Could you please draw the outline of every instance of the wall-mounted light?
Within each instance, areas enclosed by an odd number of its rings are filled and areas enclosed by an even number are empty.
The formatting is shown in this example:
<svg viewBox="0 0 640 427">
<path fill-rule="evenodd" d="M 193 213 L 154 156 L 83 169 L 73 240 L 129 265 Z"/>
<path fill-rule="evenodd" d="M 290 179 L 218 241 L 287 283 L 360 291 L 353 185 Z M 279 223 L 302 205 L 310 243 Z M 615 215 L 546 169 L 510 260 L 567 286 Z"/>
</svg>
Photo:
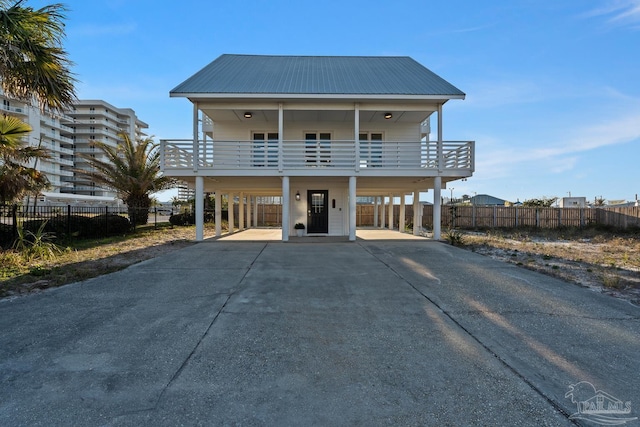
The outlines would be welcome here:
<svg viewBox="0 0 640 427">
<path fill-rule="evenodd" d="M 384 114 L 384 118 L 387 119 L 387 120 L 392 118 L 392 116 L 393 118 L 392 113 L 389 112 Z"/>
<path fill-rule="evenodd" d="M 249 119 L 252 118 L 252 112 L 245 112 L 244 115 L 244 117 Z"/>
<path fill-rule="evenodd" d="M 300 201 L 301 196 L 300 195 L 299 191 L 298 190 L 295 196 L 296 201 Z"/>
</svg>

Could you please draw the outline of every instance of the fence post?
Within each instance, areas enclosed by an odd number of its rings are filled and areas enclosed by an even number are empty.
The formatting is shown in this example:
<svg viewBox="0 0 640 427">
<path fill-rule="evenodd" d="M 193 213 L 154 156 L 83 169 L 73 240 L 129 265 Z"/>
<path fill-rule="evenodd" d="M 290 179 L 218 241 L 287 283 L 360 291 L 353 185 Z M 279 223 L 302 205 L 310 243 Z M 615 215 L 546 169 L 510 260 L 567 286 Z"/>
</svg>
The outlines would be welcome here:
<svg viewBox="0 0 640 427">
<path fill-rule="evenodd" d="M 496 228 L 497 224 L 497 207 L 495 204 L 493 207 L 493 228 Z"/>
<path fill-rule="evenodd" d="M 561 227 L 562 225 L 562 209 L 560 208 L 558 208 L 558 227 Z"/>
<path fill-rule="evenodd" d="M 584 226 L 584 208 L 580 208 L 580 228 L 583 228 Z"/>
<path fill-rule="evenodd" d="M 535 215 L 535 227 L 538 228 L 539 228 L 539 210 L 540 209 L 536 208 Z"/>
<path fill-rule="evenodd" d="M 18 205 L 14 204 L 12 207 L 12 228 L 13 240 L 17 239 L 18 235 L 18 231 L 17 214 Z"/>
<path fill-rule="evenodd" d="M 472 206 L 472 226 L 475 230 L 476 226 L 476 209 L 475 202 Z"/>
<path fill-rule="evenodd" d="M 105 206 L 105 228 L 104 233 L 105 237 L 109 235 L 108 230 L 109 217 L 108 206 Z"/>
<path fill-rule="evenodd" d="M 515 206 L 515 227 L 517 228 L 519 224 L 518 223 L 518 206 Z"/>
<path fill-rule="evenodd" d="M 71 234 L 70 232 L 71 210 L 71 205 L 67 205 L 67 213 L 66 230 L 66 234 L 68 238 Z"/>
</svg>

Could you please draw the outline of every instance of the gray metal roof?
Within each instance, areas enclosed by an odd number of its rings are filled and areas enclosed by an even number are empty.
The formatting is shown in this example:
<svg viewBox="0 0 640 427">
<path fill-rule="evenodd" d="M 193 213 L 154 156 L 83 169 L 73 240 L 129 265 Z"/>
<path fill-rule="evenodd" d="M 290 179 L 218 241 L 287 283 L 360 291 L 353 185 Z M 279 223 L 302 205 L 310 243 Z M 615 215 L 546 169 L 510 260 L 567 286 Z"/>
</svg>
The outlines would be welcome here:
<svg viewBox="0 0 640 427">
<path fill-rule="evenodd" d="M 224 54 L 179 85 L 169 93 L 173 96 L 187 96 L 197 94 L 272 94 L 276 95 L 299 94 L 331 95 L 336 94 L 359 95 L 406 95 L 425 96 L 464 97 L 464 93 L 428 69 L 409 57 L 308 56 L 273 56 Z"/>
</svg>

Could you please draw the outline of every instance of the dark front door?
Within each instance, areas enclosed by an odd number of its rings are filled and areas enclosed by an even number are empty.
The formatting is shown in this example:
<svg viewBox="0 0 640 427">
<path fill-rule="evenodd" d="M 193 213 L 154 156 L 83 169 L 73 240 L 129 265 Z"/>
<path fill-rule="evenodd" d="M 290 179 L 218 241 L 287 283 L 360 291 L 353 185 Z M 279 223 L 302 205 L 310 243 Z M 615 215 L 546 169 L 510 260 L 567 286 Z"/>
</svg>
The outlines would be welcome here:
<svg viewBox="0 0 640 427">
<path fill-rule="evenodd" d="M 328 233 L 328 190 L 308 190 L 308 216 L 307 233 Z"/>
</svg>

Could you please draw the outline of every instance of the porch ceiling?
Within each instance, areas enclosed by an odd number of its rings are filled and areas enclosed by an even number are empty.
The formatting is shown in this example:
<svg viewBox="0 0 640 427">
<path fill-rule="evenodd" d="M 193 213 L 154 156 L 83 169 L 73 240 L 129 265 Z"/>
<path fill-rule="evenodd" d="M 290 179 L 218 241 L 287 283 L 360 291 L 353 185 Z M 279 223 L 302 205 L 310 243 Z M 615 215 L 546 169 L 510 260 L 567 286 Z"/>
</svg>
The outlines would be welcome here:
<svg viewBox="0 0 640 427">
<path fill-rule="evenodd" d="M 278 124 L 278 110 L 264 110 L 247 108 L 243 109 L 211 109 L 203 108 L 202 110 L 209 118 L 215 122 L 240 122 L 249 124 L 264 122 Z M 285 123 L 290 122 L 353 122 L 355 115 L 354 110 L 285 110 L 283 113 Z M 388 109 L 390 110 L 360 111 L 360 123 L 374 122 L 387 123 L 420 123 L 427 119 L 434 111 L 407 111 Z M 384 119 L 385 113 L 392 113 L 392 119 Z M 252 113 L 252 118 L 245 118 L 244 114 L 248 111 Z"/>
<path fill-rule="evenodd" d="M 249 194 L 263 196 L 282 196 L 282 181 L 280 177 L 204 177 L 204 192 L 211 192 L 220 191 L 224 193 L 231 192 L 237 193 L 242 192 Z M 414 191 L 424 192 L 434 188 L 434 178 L 414 177 L 383 178 L 379 177 L 358 177 L 356 185 L 356 195 L 361 196 L 372 196 L 408 194 Z M 299 183 L 307 184 L 311 181 L 316 181 L 316 185 L 319 189 L 324 184 L 328 186 L 338 182 L 348 186 L 348 177 L 330 177 L 316 178 L 291 176 L 290 181 L 290 188 L 294 187 Z M 182 180 L 195 189 L 195 177 L 186 177 Z M 442 177 L 442 188 L 446 189 L 446 182 L 455 179 Z"/>
</svg>

